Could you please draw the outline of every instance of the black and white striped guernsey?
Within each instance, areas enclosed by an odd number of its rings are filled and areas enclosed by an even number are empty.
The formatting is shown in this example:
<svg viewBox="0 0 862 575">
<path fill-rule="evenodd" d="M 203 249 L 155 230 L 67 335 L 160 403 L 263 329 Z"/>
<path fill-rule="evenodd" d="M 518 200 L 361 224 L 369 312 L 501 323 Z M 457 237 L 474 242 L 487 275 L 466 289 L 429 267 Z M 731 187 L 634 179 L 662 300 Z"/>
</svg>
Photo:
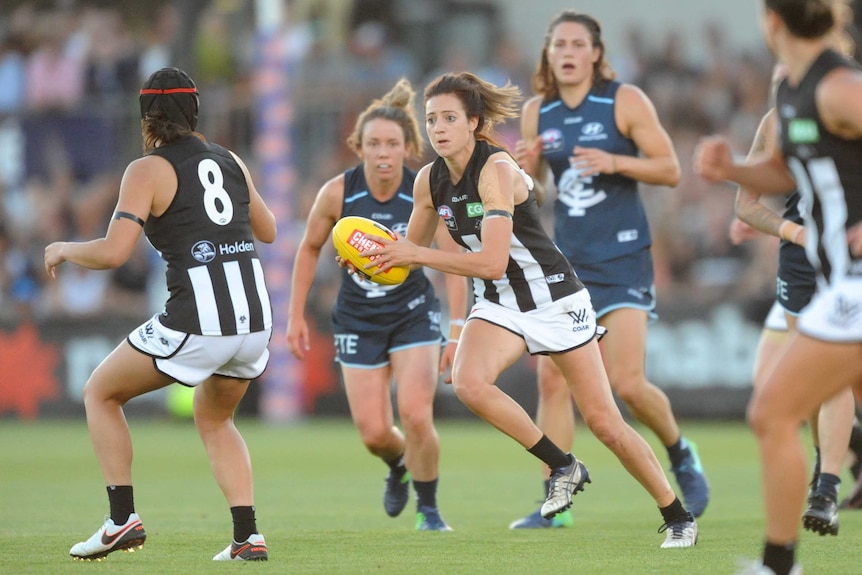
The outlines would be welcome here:
<svg viewBox="0 0 862 575">
<path fill-rule="evenodd" d="M 151 153 L 163 157 L 173 165 L 178 181 L 176 196 L 167 210 L 159 217 L 150 216 L 144 228 L 148 239 L 168 265 L 166 275 L 169 298 L 160 318 L 161 323 L 170 328 L 187 333 L 205 335 L 238 335 L 270 329 L 272 325 L 272 311 L 260 260 L 256 252 L 249 216 L 249 191 L 242 169 L 226 149 L 191 136 L 158 148 Z"/>
<path fill-rule="evenodd" d="M 798 85 L 793 88 L 786 79 L 779 85 L 776 102 L 780 125 L 782 153 L 796 181 L 798 190 L 806 208 L 803 214 L 808 232 L 806 250 L 807 257 L 816 271 L 820 285 L 837 281 L 849 275 L 862 276 L 862 259 L 853 257 L 849 250 L 847 230 L 862 219 L 862 139 L 849 140 L 829 132 L 823 122 L 816 105 L 816 92 L 822 79 L 836 68 L 859 68 L 858 64 L 831 50 L 825 50 L 812 64 Z"/>
<path fill-rule="evenodd" d="M 535 310 L 584 288 L 569 262 L 546 233 L 541 222 L 534 194 L 531 191 L 527 200 L 515 206 L 509 260 L 505 274 L 501 279 L 492 281 L 474 278 L 473 285 L 476 300 L 484 299 L 508 308 L 525 312 Z M 481 228 L 484 216 L 484 208 L 478 190 L 479 174 L 491 154 L 505 150 L 490 146 L 485 140 L 478 140 L 474 151 L 463 176 L 457 184 L 452 184 L 448 168 L 442 158 L 435 160 L 430 172 L 430 184 L 433 203 L 455 241 L 470 251 L 481 251 Z M 513 169 L 517 166 L 512 159 Z"/>
</svg>

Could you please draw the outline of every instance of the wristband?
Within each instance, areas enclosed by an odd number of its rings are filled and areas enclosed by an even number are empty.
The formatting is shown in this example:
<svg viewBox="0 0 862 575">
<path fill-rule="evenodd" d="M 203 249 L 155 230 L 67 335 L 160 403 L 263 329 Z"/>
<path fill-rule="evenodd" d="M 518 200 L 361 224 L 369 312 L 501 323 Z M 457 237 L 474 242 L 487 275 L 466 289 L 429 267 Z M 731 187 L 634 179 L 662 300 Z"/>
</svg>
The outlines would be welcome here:
<svg viewBox="0 0 862 575">
<path fill-rule="evenodd" d="M 465 324 L 465 320 L 463 319 L 450 319 L 449 324 L 451 326 L 462 326 L 462 328 Z"/>
</svg>

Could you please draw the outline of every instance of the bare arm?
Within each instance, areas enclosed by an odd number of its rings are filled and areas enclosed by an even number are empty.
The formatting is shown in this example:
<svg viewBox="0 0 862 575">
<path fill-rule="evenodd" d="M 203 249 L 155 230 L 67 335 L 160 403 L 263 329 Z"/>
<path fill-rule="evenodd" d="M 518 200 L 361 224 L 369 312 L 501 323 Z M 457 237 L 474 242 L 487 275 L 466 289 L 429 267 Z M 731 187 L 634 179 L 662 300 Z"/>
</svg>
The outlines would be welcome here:
<svg viewBox="0 0 862 575">
<path fill-rule="evenodd" d="M 249 189 L 250 199 L 249 209 L 250 211 L 250 222 L 254 236 L 258 240 L 267 243 L 271 243 L 275 240 L 277 232 L 277 225 L 275 216 L 267 206 L 257 190 L 254 184 L 249 171 L 246 165 L 235 153 L 231 152 L 231 154 L 243 171 Z"/>
<path fill-rule="evenodd" d="M 779 195 L 788 193 L 795 188 L 795 182 L 788 170 L 777 145 L 769 154 L 759 155 L 744 162 L 738 162 L 734 159 L 727 139 L 722 136 L 708 136 L 700 140 L 695 149 L 693 163 L 695 171 L 706 180 L 715 183 L 726 181 L 734 182 L 754 193 L 762 195 Z"/>
<path fill-rule="evenodd" d="M 56 278 L 56 267 L 66 261 L 91 269 L 100 270 L 117 268 L 129 259 L 142 232 L 142 225 L 135 218 L 144 223 L 149 215 L 159 187 L 170 186 L 176 187 L 176 176 L 171 165 L 161 158 L 149 156 L 134 161 L 127 167 L 121 182 L 118 201 L 114 213 L 128 214 L 133 217 L 111 218 L 105 237 L 85 242 L 54 242 L 45 248 L 44 260 L 46 271 L 52 278 Z"/>
<path fill-rule="evenodd" d="M 533 191 L 536 197 L 538 205 L 542 207 L 547 195 L 547 191 L 544 185 L 544 180 L 549 172 L 549 167 L 542 154 L 543 148 L 542 138 L 538 134 L 539 114 L 542 98 L 537 96 L 528 100 L 523 107 L 521 118 L 521 137 L 516 143 L 514 157 L 520 166 L 533 178 L 534 184 Z"/>
<path fill-rule="evenodd" d="M 676 186 L 681 176 L 681 170 L 677 156 L 669 136 L 661 124 L 653 104 L 639 88 L 625 83 L 618 89 L 615 110 L 615 119 L 620 132 L 634 142 L 640 153 L 636 156 L 613 154 L 597 148 L 576 146 L 573 151 L 572 162 L 581 168 L 583 176 L 587 177 L 601 173 L 608 174 L 619 173 L 641 182 L 657 185 Z"/>
<path fill-rule="evenodd" d="M 291 283 L 291 294 L 288 309 L 288 324 L 286 334 L 288 348 L 295 357 L 302 359 L 309 344 L 309 335 L 304 313 L 315 276 L 322 248 L 329 239 L 332 230 L 339 217 L 343 198 L 344 182 L 343 174 L 328 181 L 319 191 L 307 219 L 306 228 L 295 258 Z"/>
</svg>

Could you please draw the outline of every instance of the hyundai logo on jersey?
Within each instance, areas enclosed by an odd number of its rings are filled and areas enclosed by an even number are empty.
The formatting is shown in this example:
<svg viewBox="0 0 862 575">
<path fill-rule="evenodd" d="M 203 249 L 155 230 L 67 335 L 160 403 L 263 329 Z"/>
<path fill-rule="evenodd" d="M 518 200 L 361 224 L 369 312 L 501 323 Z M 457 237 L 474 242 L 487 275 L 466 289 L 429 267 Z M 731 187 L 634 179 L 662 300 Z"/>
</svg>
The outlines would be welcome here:
<svg viewBox="0 0 862 575">
<path fill-rule="evenodd" d="M 591 122 L 584 125 L 581 129 L 581 136 L 577 139 L 580 141 L 585 141 L 604 140 L 608 138 L 608 134 L 605 131 L 604 125 L 598 122 Z"/>
<path fill-rule="evenodd" d="M 216 252 L 214 244 L 206 240 L 203 240 L 196 243 L 192 248 L 191 252 L 194 259 L 202 263 L 207 263 L 213 260 L 216 256 Z"/>
</svg>

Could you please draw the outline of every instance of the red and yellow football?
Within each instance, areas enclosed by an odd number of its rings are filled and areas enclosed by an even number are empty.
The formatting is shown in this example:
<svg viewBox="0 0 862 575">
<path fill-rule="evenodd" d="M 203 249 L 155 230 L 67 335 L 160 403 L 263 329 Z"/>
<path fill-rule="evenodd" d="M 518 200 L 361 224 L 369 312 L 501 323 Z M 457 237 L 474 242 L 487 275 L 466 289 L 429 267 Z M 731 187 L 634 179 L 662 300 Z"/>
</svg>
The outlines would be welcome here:
<svg viewBox="0 0 862 575">
<path fill-rule="evenodd" d="M 378 274 L 372 274 L 377 268 L 362 269 L 366 265 L 374 261 L 379 256 L 363 257 L 359 253 L 381 246 L 378 242 L 365 237 L 366 235 L 387 236 L 395 240 L 398 236 L 387 227 L 371 219 L 358 216 L 347 216 L 338 220 L 332 230 L 332 242 L 339 256 L 353 265 L 358 273 L 375 283 L 383 285 L 397 285 L 404 282 L 410 271 L 408 266 L 398 266 Z"/>
</svg>

